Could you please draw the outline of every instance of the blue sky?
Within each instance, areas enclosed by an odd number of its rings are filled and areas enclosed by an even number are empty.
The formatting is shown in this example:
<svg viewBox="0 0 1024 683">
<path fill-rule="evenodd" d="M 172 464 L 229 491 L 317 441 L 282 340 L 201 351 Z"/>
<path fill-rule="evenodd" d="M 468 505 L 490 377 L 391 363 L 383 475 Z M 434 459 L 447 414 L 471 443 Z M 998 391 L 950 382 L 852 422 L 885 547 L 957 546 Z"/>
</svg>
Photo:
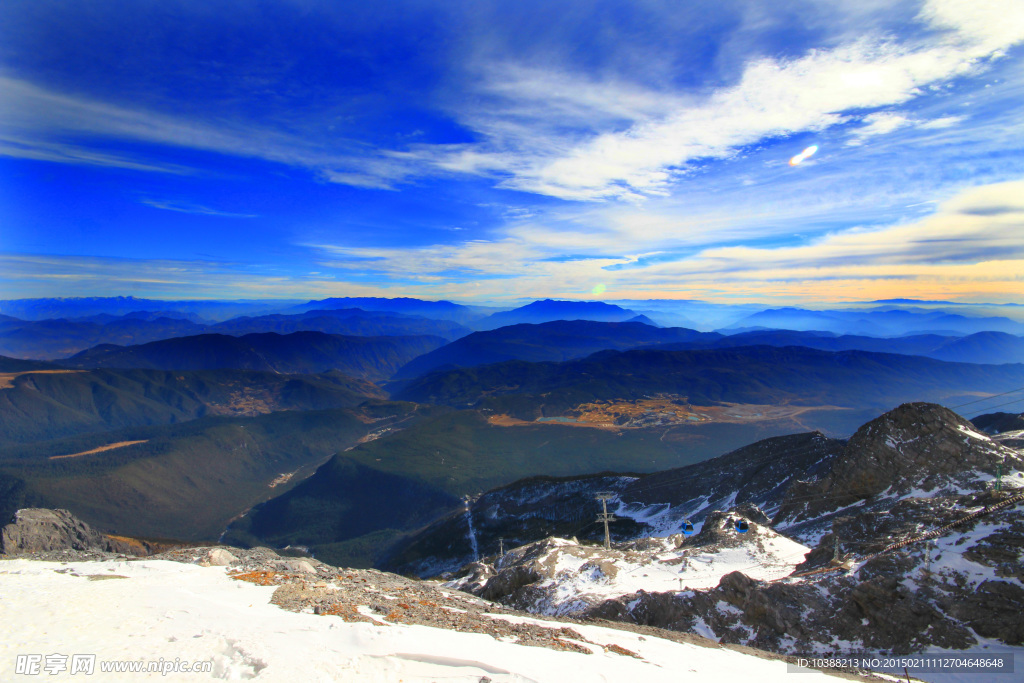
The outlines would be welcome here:
<svg viewBox="0 0 1024 683">
<path fill-rule="evenodd" d="M 349 295 L 414 296 L 488 302 L 525 297 L 600 298 L 676 298 L 806 304 L 895 297 L 1015 302 L 1024 291 L 1024 5 L 1017 0 L 838 1 L 414 2 L 193 2 L 8 0 L 0 11 L 0 281 L 4 297 L 131 295 L 170 298 L 318 298 Z M 813 145 L 818 151 L 794 166 L 788 161 Z"/>
</svg>

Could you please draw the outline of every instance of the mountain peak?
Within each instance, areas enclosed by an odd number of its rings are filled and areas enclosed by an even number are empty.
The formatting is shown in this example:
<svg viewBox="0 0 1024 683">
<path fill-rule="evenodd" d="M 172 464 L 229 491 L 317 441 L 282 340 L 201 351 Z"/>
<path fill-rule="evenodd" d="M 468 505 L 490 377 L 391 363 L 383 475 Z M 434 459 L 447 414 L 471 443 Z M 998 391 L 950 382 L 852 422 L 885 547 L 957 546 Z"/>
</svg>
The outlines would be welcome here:
<svg viewBox="0 0 1024 683">
<path fill-rule="evenodd" d="M 522 323 L 540 323 L 561 320 L 589 320 L 603 322 L 622 322 L 638 317 L 637 312 L 600 301 L 574 301 L 545 299 L 535 301 L 515 309 L 492 314 L 481 322 L 484 328 L 489 329 Z"/>
<path fill-rule="evenodd" d="M 815 482 L 791 488 L 775 523 L 798 511 L 797 518 L 805 518 L 870 499 L 906 497 L 916 491 L 928 492 L 948 489 L 952 492 L 981 491 L 992 480 L 1004 462 L 1019 468 L 1024 467 L 1024 459 L 1015 451 L 999 444 L 980 432 L 968 421 L 940 404 L 918 402 L 904 404 L 863 425 L 849 440 L 842 456 L 836 459 L 829 474 Z"/>
</svg>

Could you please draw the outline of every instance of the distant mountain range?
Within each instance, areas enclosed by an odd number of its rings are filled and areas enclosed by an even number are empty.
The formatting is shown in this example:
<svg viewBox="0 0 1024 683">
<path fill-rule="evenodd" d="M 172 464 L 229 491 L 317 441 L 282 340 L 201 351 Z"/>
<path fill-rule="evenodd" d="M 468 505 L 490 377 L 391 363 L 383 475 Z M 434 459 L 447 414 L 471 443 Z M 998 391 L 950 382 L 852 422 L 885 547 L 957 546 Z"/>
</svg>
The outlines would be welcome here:
<svg viewBox="0 0 1024 683">
<path fill-rule="evenodd" d="M 758 330 L 726 336 L 716 332 L 704 333 L 682 328 L 657 328 L 639 322 L 611 323 L 579 320 L 515 325 L 471 334 L 413 360 L 396 373 L 394 380 L 407 380 L 436 371 L 478 366 L 513 360 L 536 362 L 571 360 L 602 350 L 624 350 L 644 347 L 659 350 L 693 350 L 765 345 L 770 346 L 799 346 L 828 351 L 847 351 L 854 350 L 924 356 L 941 360 L 987 364 L 1016 363 L 1024 362 L 1024 338 L 999 332 L 984 332 L 964 337 L 925 335 L 885 338 L 849 335 L 837 336 L 828 332 L 777 330 Z"/>
<path fill-rule="evenodd" d="M 1024 323 L 1004 317 L 971 317 L 938 310 L 909 310 L 884 308 L 867 310 L 811 310 L 795 308 L 768 309 L 745 317 L 722 331 L 762 328 L 805 331 L 810 330 L 825 331 L 830 333 L 892 337 L 913 334 L 932 334 L 960 336 L 987 331 L 997 331 L 1017 335 L 1024 334 Z"/>
<path fill-rule="evenodd" d="M 185 319 L 164 317 L 152 318 L 140 317 L 134 314 L 121 317 L 100 314 L 75 320 L 53 319 L 30 321 L 10 318 L 0 321 L 0 354 L 24 358 L 45 359 L 63 358 L 100 344 L 138 344 L 176 337 L 199 334 L 207 330 L 208 326 Z"/>
<path fill-rule="evenodd" d="M 0 300 L 0 313 L 26 320 L 61 319 L 72 319 L 100 315 L 122 316 L 140 311 L 156 311 L 195 315 L 207 321 L 223 320 L 240 315 L 259 315 L 278 311 L 282 308 L 296 305 L 301 302 L 290 300 L 232 300 L 228 301 L 206 300 L 164 300 L 144 299 L 129 296 L 125 297 L 79 297 Z"/>
<path fill-rule="evenodd" d="M 675 394 L 694 404 L 706 405 L 716 402 L 763 404 L 830 405 L 883 409 L 915 398 L 940 401 L 978 391 L 997 393 L 1024 386 L 1024 364 L 998 366 L 947 362 L 918 357 L 857 351 L 829 352 L 799 347 L 754 347 L 685 351 L 637 350 L 623 352 L 603 351 L 583 359 L 556 363 L 531 363 L 516 361 L 430 374 L 412 381 L 392 396 L 396 399 L 461 406 L 477 406 L 527 419 L 562 415 L 584 402 L 619 399 L 633 400 L 656 394 Z"/>
<path fill-rule="evenodd" d="M 366 337 L 333 335 L 320 332 L 296 332 L 284 335 L 273 333 L 251 334 L 238 337 L 216 334 L 208 334 L 170 339 L 134 346 L 103 345 L 85 351 L 61 362 L 67 367 L 88 368 L 130 368 L 178 370 L 246 369 L 291 374 L 316 373 L 338 370 L 350 376 L 373 380 L 385 379 L 410 360 L 444 344 L 446 340 L 432 336 Z"/>
<path fill-rule="evenodd" d="M 476 332 L 412 360 L 396 372 L 395 379 L 413 378 L 436 370 L 478 366 L 509 360 L 544 361 L 558 361 L 581 357 L 606 349 L 623 350 L 646 345 L 678 342 L 700 344 L 710 344 L 723 338 L 720 334 L 699 332 L 682 328 L 658 328 L 639 322 L 596 322 L 588 320 L 561 320 L 537 324 L 516 324 L 489 331 Z"/>
<path fill-rule="evenodd" d="M 797 308 L 763 309 L 750 305 L 728 305 L 694 301 L 657 300 L 620 302 L 541 300 L 510 310 L 496 312 L 490 308 L 408 298 L 345 297 L 300 303 L 284 301 L 169 301 L 115 297 L 109 298 L 13 300 L 0 301 L 0 355 L 45 360 L 65 357 L 101 344 L 130 345 L 204 333 L 240 335 L 263 332 L 319 331 L 334 334 L 369 336 L 436 335 L 452 342 L 476 330 L 488 331 L 519 324 L 539 324 L 558 321 L 628 322 L 706 330 L 714 329 L 726 336 L 757 332 L 809 332 L 820 338 L 827 335 L 861 337 L 830 346 L 797 338 L 791 340 L 816 348 L 845 348 L 927 355 L 941 359 L 974 362 L 1019 362 L 1016 340 L 994 338 L 941 351 L 937 348 L 949 341 L 922 337 L 962 337 L 985 332 L 1024 336 L 1024 323 L 999 314 L 1016 308 L 949 303 L 947 308 L 925 308 L 930 302 L 886 302 L 870 308 L 815 310 Z M 922 339 L 879 342 L 868 339 L 918 337 Z M 769 338 L 744 343 L 778 344 Z"/>
<path fill-rule="evenodd" d="M 0 315 L 0 355 L 39 359 L 64 358 L 101 344 L 133 345 L 173 338 L 209 333 L 227 334 L 235 336 L 265 332 L 289 333 L 301 331 L 316 331 L 334 334 L 365 336 L 435 335 L 451 341 L 467 334 L 471 331 L 455 322 L 393 313 L 369 312 L 359 309 L 339 309 L 335 310 L 315 310 L 294 315 L 272 314 L 254 317 L 242 316 L 214 324 L 197 322 L 194 316 L 176 312 L 158 313 L 136 311 L 120 317 L 105 313 L 81 318 L 30 321 Z"/>
<path fill-rule="evenodd" d="M 624 322 L 639 317 L 638 313 L 618 306 L 597 301 L 557 301 L 549 299 L 535 302 L 509 311 L 496 312 L 476 324 L 477 328 L 487 330 L 525 323 L 542 323 L 560 320 L 584 320 L 608 322 Z M 638 321 L 650 323 L 649 319 Z"/>
<path fill-rule="evenodd" d="M 359 308 L 363 310 L 394 313 L 417 316 L 438 320 L 448 320 L 466 324 L 483 317 L 472 308 L 447 301 L 431 301 L 412 298 L 342 297 L 309 302 L 286 309 L 282 313 L 304 313 L 314 310 L 326 310 Z"/>
<path fill-rule="evenodd" d="M 409 314 L 368 311 L 356 308 L 323 310 L 317 309 L 293 315 L 276 314 L 257 317 L 239 317 L 210 326 L 209 331 L 223 334 L 240 335 L 263 332 L 273 332 L 284 334 L 302 331 L 311 331 L 354 336 L 388 336 L 431 335 L 453 340 L 469 334 L 471 330 L 453 321 L 445 319 L 431 319 Z"/>
<path fill-rule="evenodd" d="M 662 345 L 656 348 L 667 350 L 679 350 L 703 348 L 730 348 L 758 345 L 781 346 L 798 346 L 829 351 L 846 351 L 853 350 L 923 356 L 940 360 L 981 364 L 1024 363 L 1024 338 L 1001 332 L 979 332 L 965 337 L 934 335 L 916 335 L 889 338 L 852 335 L 837 336 L 829 332 L 777 330 L 757 330 L 720 337 L 708 342 L 680 342 Z"/>
</svg>

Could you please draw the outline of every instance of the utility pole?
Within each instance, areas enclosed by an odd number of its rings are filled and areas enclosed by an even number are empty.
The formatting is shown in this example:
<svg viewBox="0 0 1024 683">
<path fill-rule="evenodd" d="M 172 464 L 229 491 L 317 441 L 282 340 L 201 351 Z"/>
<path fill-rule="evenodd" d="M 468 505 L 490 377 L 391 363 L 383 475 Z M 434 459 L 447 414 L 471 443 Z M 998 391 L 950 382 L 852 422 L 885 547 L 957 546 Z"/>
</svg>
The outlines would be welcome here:
<svg viewBox="0 0 1024 683">
<path fill-rule="evenodd" d="M 610 550 L 610 533 L 608 524 L 618 520 L 614 516 L 609 514 L 607 510 L 607 500 L 613 497 L 614 494 L 607 492 L 600 492 L 596 494 L 596 498 L 602 502 L 602 506 L 603 512 L 598 516 L 597 521 L 604 523 L 604 527 L 605 537 L 604 546 L 606 550 Z"/>
<path fill-rule="evenodd" d="M 1001 462 L 997 464 L 997 476 L 995 489 L 998 493 L 1001 489 L 1002 466 Z"/>
<path fill-rule="evenodd" d="M 840 550 L 839 552 L 840 540 L 837 528 L 836 520 L 833 520 L 832 524 L 833 546 L 833 555 L 832 564 L 837 566 L 840 562 Z"/>
<path fill-rule="evenodd" d="M 503 538 L 499 537 L 499 557 L 503 557 L 504 556 L 503 543 Z"/>
</svg>

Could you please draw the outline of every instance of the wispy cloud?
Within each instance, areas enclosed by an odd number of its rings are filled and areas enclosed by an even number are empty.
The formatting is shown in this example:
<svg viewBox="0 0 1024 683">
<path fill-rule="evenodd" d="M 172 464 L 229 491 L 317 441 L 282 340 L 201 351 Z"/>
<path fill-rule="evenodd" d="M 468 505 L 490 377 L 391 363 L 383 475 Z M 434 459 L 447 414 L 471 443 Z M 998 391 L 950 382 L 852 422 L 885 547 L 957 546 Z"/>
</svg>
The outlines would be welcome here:
<svg viewBox="0 0 1024 683">
<path fill-rule="evenodd" d="M 134 156 L 106 152 L 105 148 L 117 143 L 137 143 L 210 152 L 244 158 L 255 158 L 307 169 L 324 180 L 363 187 L 384 188 L 409 175 L 408 164 L 367 153 L 365 145 L 342 137 L 329 144 L 281 127 L 240 119 L 207 121 L 95 100 L 87 96 L 58 92 L 25 80 L 0 73 L 0 153 L 10 156 L 68 163 L 129 168 L 134 170 L 185 173 L 196 170 L 163 161 L 143 161 Z M 159 150 L 150 149 L 147 153 L 159 155 Z"/>
<path fill-rule="evenodd" d="M 814 51 L 795 59 L 762 58 L 747 64 L 738 83 L 700 95 L 646 91 L 614 81 L 596 83 L 590 78 L 505 68 L 484 85 L 484 91 L 498 96 L 504 106 L 463 112 L 466 124 L 483 134 L 488 143 L 455 149 L 417 148 L 421 158 L 431 157 L 442 168 L 470 173 L 506 173 L 505 186 L 579 201 L 607 198 L 631 199 L 668 193 L 673 183 L 692 171 L 692 165 L 706 160 L 731 158 L 744 148 L 767 139 L 823 130 L 858 119 L 856 112 L 903 104 L 923 94 L 923 89 L 984 69 L 988 61 L 1003 56 L 1006 49 L 1024 40 L 1024 8 L 1013 0 L 986 3 L 983 7 L 957 0 L 930 0 L 918 16 L 930 33 L 901 43 L 888 36 L 865 36 L 851 43 Z M 897 113 L 870 114 L 854 139 L 891 132 L 910 121 Z"/>
<path fill-rule="evenodd" d="M 935 299 L 1019 301 L 1024 294 L 1024 184 L 1023 180 L 974 188 L 956 196 L 922 219 L 880 227 L 844 229 L 794 245 L 774 247 L 708 246 L 687 255 L 641 253 L 566 257 L 559 245 L 529 240 L 530 233 L 510 234 L 496 240 L 475 240 L 413 248 L 360 248 L 327 244 L 307 244 L 317 255 L 315 272 L 285 273 L 265 264 L 155 259 L 121 259 L 0 254 L 0 277 L 14 296 L 46 296 L 56 287 L 90 295 L 132 294 L 171 297 L 311 297 L 363 295 L 490 300 L 544 296 L 591 298 L 600 290 L 603 298 L 673 297 L 775 303 L 858 300 L 904 296 Z"/>
<path fill-rule="evenodd" d="M 175 164 L 146 161 L 122 155 L 108 153 L 72 144 L 32 139 L 21 140 L 11 137 L 0 136 L 0 156 L 78 165 L 110 167 L 127 169 L 137 171 L 183 174 L 192 173 L 191 169 Z"/>
<path fill-rule="evenodd" d="M 798 245 L 773 247 L 708 246 L 685 255 L 646 253 L 556 258 L 581 240 L 582 235 L 522 228 L 511 231 L 503 239 L 414 248 L 351 248 L 334 245 L 308 245 L 334 258 L 322 262 L 322 266 L 352 272 L 371 272 L 391 278 L 406 278 L 447 291 L 473 280 L 473 292 L 499 299 L 509 288 L 499 281 L 515 277 L 517 294 L 584 296 L 597 284 L 603 284 L 609 297 L 684 295 L 715 299 L 742 296 L 749 300 L 769 300 L 775 297 L 812 300 L 817 296 L 845 300 L 877 294 L 886 288 L 913 296 L 970 296 L 972 292 L 1009 300 L 1024 293 L 1024 180 L 973 188 L 942 204 L 935 212 L 922 219 L 888 226 L 839 230 Z"/>
<path fill-rule="evenodd" d="M 223 211 L 183 201 L 163 200 L 144 198 L 139 201 L 144 204 L 153 208 L 170 211 L 190 214 L 214 216 L 232 218 L 257 218 L 258 214 L 253 214 Z"/>
<path fill-rule="evenodd" d="M 266 265 L 206 260 L 140 259 L 0 253 L 0 283 L 4 283 L 4 294 L 13 298 L 52 296 L 55 288 L 60 292 L 86 296 L 121 296 L 127 294 L 143 297 L 168 298 L 292 298 L 340 296 L 395 296 L 395 292 L 386 285 L 339 281 L 328 277 L 297 277 L 289 273 L 274 274 L 274 268 Z"/>
<path fill-rule="evenodd" d="M 620 74 L 574 69 L 566 65 L 483 57 L 469 74 L 447 78 L 460 86 L 437 96 L 449 116 L 477 137 L 473 142 L 433 144 L 428 139 L 400 148 L 371 143 L 358 137 L 310 135 L 308 130 L 323 130 L 325 121 L 256 124 L 243 118 L 182 116 L 59 92 L 11 75 L 0 77 L 0 129 L 19 143 L 0 148 L 4 154 L 81 164 L 118 165 L 139 170 L 167 170 L 167 165 L 97 151 L 95 140 L 128 140 L 255 158 L 305 168 L 323 180 L 368 189 L 390 189 L 420 177 L 445 174 L 485 176 L 503 187 L 571 200 L 638 199 L 668 195 L 706 161 L 730 159 L 767 140 L 853 124 L 853 142 L 913 125 L 935 128 L 954 123 L 957 115 L 920 121 L 890 109 L 919 98 L 957 77 L 978 73 L 1024 39 L 1024 7 L 1016 0 L 991 0 L 983 4 L 952 0 L 926 0 L 917 18 L 917 30 L 902 40 L 870 29 L 855 39 L 840 33 L 840 42 L 787 57 L 756 56 L 741 66 L 733 82 L 698 87 L 628 80 Z"/>
</svg>

